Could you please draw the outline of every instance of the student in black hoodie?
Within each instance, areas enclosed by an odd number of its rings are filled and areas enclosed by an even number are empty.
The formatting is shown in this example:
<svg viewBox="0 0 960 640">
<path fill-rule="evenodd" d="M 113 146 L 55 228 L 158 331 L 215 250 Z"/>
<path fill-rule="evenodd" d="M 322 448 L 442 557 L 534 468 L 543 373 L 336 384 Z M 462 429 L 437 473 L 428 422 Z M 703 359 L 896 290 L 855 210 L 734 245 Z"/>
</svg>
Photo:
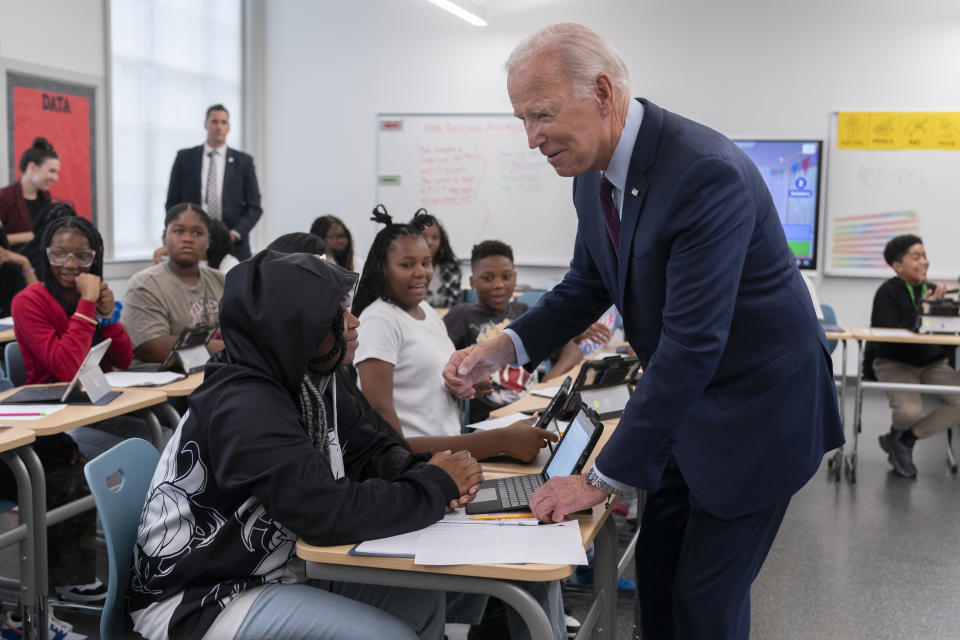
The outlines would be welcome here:
<svg viewBox="0 0 960 640">
<path fill-rule="evenodd" d="M 163 453 L 146 500 L 135 547 L 133 577 L 128 594 L 135 630 L 147 638 L 347 638 L 443 637 L 443 593 L 338 583 L 304 583 L 303 563 L 293 553 L 297 537 L 318 545 L 341 544 L 417 530 L 441 518 L 447 505 L 468 502 L 482 477 L 479 465 L 465 452 L 437 454 L 424 465 L 401 445 L 377 432 L 359 411 L 351 394 L 331 372 L 353 358 L 358 320 L 343 308 L 357 276 L 311 255 L 265 251 L 230 271 L 221 303 L 221 328 L 228 356 L 206 367 L 204 383 L 189 398 L 189 410 Z"/>
</svg>

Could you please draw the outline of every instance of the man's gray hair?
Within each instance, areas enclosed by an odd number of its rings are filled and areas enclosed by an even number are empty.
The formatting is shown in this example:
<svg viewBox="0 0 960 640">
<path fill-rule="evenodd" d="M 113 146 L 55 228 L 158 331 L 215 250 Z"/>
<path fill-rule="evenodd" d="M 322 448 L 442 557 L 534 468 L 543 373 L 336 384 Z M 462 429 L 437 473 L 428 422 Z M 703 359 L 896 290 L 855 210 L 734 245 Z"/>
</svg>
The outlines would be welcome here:
<svg viewBox="0 0 960 640">
<path fill-rule="evenodd" d="M 625 63 L 605 39 L 586 27 L 573 23 L 559 23 L 545 27 L 519 44 L 511 54 L 505 65 L 507 73 L 542 53 L 549 51 L 557 55 L 559 69 L 573 85 L 574 90 L 579 97 L 587 97 L 595 91 L 597 74 L 604 72 L 608 74 L 619 91 L 628 96 L 630 91 L 629 74 Z"/>
</svg>

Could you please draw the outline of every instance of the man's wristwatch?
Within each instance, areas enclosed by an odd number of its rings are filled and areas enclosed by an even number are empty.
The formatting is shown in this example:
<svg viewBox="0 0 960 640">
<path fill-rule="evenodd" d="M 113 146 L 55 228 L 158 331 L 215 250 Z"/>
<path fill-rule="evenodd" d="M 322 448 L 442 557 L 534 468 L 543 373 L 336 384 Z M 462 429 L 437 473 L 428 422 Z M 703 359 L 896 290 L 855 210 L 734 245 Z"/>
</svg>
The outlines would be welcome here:
<svg viewBox="0 0 960 640">
<path fill-rule="evenodd" d="M 603 480 L 596 471 L 595 467 L 592 467 L 586 477 L 586 482 L 591 485 L 599 489 L 608 495 L 615 496 L 621 493 L 620 489 L 617 488 Z"/>
</svg>

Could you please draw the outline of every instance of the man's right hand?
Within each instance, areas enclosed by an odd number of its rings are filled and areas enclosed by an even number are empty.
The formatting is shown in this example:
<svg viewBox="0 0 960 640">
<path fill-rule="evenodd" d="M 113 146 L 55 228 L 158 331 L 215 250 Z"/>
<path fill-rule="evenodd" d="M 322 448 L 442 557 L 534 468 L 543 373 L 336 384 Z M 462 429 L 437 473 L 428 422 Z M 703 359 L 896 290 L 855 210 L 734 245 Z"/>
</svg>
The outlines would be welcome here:
<svg viewBox="0 0 960 640">
<path fill-rule="evenodd" d="M 484 380 L 504 365 L 516 360 L 516 352 L 512 341 L 508 335 L 502 334 L 492 341 L 475 345 L 453 353 L 443 371 L 443 376 L 445 384 L 450 391 L 461 398 L 473 398 L 475 394 L 474 384 Z"/>
<path fill-rule="evenodd" d="M 531 418 L 518 421 L 506 427 L 490 432 L 497 434 L 502 447 L 502 452 L 511 457 L 526 462 L 532 461 L 542 448 L 546 446 L 548 440 L 555 443 L 558 439 L 558 435 L 551 431 L 531 426 L 531 422 L 535 419 Z"/>
<path fill-rule="evenodd" d="M 450 476 L 456 484 L 460 495 L 459 499 L 451 502 L 450 506 L 455 508 L 463 505 L 472 500 L 484 478 L 480 463 L 472 457 L 469 451 L 463 450 L 453 453 L 448 450 L 434 454 L 427 464 L 438 466 Z"/>
<path fill-rule="evenodd" d="M 97 304 L 101 294 L 101 278 L 91 273 L 81 273 L 76 276 L 75 285 L 81 298 Z"/>
</svg>

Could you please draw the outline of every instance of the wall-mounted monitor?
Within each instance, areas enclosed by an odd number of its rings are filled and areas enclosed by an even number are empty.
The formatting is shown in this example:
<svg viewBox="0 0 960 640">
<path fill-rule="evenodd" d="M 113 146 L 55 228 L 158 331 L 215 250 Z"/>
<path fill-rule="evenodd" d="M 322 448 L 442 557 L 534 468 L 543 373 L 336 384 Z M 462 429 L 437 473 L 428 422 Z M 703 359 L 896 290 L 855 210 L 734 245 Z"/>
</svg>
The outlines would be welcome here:
<svg viewBox="0 0 960 640">
<path fill-rule="evenodd" d="M 805 269 L 815 269 L 817 264 L 822 141 L 818 140 L 734 140 L 736 144 L 746 153 L 757 166 L 772 196 L 790 248 L 799 267 Z"/>
</svg>

